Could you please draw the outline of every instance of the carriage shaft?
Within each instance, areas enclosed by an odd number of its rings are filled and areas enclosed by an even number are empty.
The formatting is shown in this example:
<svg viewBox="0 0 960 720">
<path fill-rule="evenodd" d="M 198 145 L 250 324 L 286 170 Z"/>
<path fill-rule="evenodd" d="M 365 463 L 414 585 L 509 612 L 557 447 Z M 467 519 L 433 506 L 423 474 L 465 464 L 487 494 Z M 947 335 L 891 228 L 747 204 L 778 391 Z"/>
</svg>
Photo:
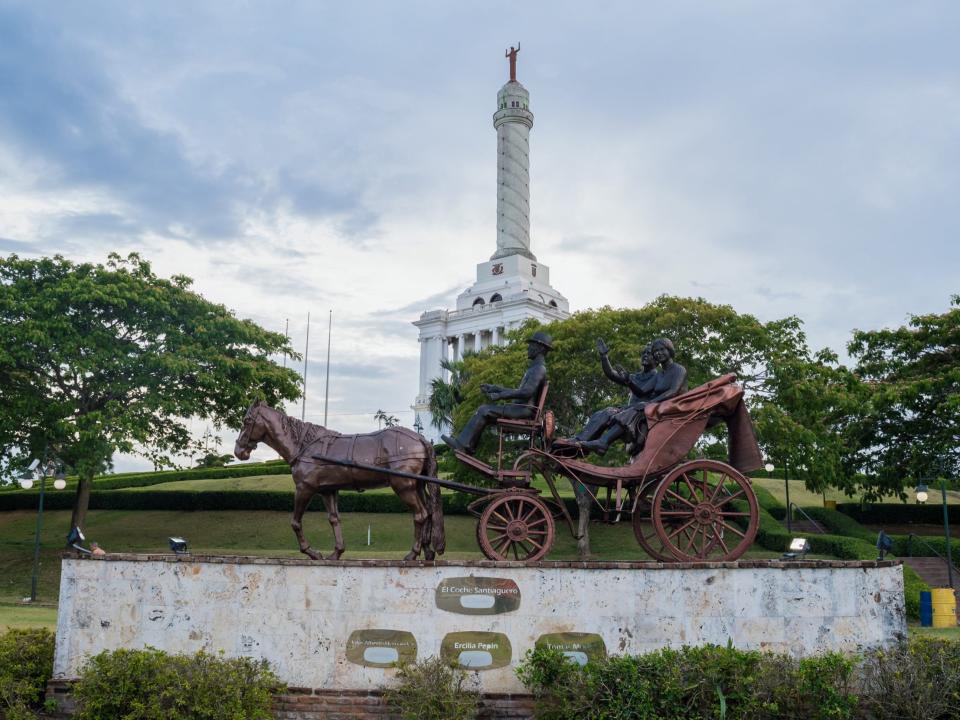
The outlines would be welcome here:
<svg viewBox="0 0 960 720">
<path fill-rule="evenodd" d="M 460 483 L 383 467 L 320 455 L 313 455 L 312 459 L 325 463 L 371 472 L 418 480 L 437 485 L 445 488 L 482 496 L 489 495 L 499 491 L 493 489 L 477 487 Z"/>
</svg>

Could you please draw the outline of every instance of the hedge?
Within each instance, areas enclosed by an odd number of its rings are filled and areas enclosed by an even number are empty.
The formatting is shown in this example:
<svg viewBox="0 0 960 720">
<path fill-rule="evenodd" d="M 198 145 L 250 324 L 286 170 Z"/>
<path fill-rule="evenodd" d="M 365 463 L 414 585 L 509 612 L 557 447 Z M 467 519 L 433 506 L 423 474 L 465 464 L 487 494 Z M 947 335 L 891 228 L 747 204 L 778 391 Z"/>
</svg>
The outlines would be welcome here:
<svg viewBox="0 0 960 720">
<path fill-rule="evenodd" d="M 614 655 L 578 665 L 569 661 L 560 651 L 542 648 L 526 653 L 517 669 L 518 678 L 536 698 L 534 717 L 540 720 L 607 720 L 669 718 L 673 720 L 729 719 L 746 720 L 880 720 L 910 718 L 945 720 L 960 717 L 960 643 L 926 638 L 852 656 L 834 652 L 805 658 L 719 646 L 665 648 L 641 655 Z"/>
<path fill-rule="evenodd" d="M 839 511 L 861 523 L 878 525 L 887 524 L 904 524 L 908 523 L 941 525 L 943 521 L 943 507 L 939 500 L 939 489 L 935 494 L 931 490 L 931 502 L 926 504 L 888 503 L 869 504 L 862 507 L 859 503 L 841 503 L 836 507 Z M 960 504 L 947 504 L 950 523 L 960 523 Z"/>
</svg>

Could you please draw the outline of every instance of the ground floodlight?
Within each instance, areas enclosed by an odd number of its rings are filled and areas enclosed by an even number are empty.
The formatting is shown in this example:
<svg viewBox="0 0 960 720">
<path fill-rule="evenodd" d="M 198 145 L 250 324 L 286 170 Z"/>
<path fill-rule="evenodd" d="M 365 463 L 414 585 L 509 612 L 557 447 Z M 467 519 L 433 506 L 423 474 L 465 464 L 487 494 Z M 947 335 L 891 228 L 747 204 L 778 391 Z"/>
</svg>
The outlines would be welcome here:
<svg viewBox="0 0 960 720">
<path fill-rule="evenodd" d="M 174 553 L 179 555 L 184 554 L 188 554 L 188 545 L 187 540 L 181 537 L 169 537 L 168 539 L 170 548 Z"/>
<path fill-rule="evenodd" d="M 928 498 L 928 487 L 924 484 L 920 483 L 916 488 L 916 500 L 918 504 L 923 504 L 927 502 Z"/>
<path fill-rule="evenodd" d="M 775 467 L 772 463 L 766 463 L 764 467 L 766 471 L 766 472 L 771 473 L 774 471 Z"/>
<path fill-rule="evenodd" d="M 797 559 L 802 559 L 811 549 L 811 543 L 805 538 L 793 538 L 789 546 L 789 551 L 783 554 L 782 559 L 792 560 Z"/>
<path fill-rule="evenodd" d="M 892 549 L 893 545 L 893 540 L 881 529 L 876 542 L 876 546 L 880 553 L 878 560 L 883 560 L 886 553 Z"/>
<path fill-rule="evenodd" d="M 91 551 L 84 548 L 80 545 L 85 541 L 85 537 L 80 528 L 75 526 L 70 532 L 67 537 L 67 542 L 68 546 L 84 554 L 91 554 Z"/>
</svg>

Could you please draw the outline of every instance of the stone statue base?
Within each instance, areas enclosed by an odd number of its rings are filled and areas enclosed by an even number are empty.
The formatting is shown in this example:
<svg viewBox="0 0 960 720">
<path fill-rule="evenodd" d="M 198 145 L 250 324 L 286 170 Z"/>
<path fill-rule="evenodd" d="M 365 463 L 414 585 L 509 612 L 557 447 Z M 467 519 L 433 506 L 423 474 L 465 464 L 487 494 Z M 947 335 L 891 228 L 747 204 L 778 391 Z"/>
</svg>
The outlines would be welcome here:
<svg viewBox="0 0 960 720">
<path fill-rule="evenodd" d="M 394 661 L 441 655 L 477 669 L 484 693 L 523 693 L 513 669 L 526 651 L 541 643 L 559 649 L 577 663 L 602 654 L 639 654 L 663 647 L 712 643 L 802 656 L 831 650 L 854 651 L 891 644 L 906 635 L 902 571 L 899 562 L 753 561 L 675 564 L 611 562 L 544 562 L 529 566 L 516 563 L 470 562 L 407 563 L 371 560 L 321 564 L 295 558 L 110 555 L 101 558 L 63 559 L 54 673 L 55 680 L 74 679 L 85 657 L 109 649 L 151 646 L 171 652 L 224 651 L 227 655 L 265 658 L 290 687 L 334 691 L 372 691 L 392 681 Z"/>
</svg>

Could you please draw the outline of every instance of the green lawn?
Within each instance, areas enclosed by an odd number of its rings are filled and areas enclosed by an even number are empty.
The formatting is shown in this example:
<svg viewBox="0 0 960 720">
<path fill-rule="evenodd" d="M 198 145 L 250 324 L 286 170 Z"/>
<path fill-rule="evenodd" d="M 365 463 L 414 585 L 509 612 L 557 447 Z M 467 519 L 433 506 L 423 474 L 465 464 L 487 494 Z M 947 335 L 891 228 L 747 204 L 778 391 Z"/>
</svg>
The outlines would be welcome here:
<svg viewBox="0 0 960 720">
<path fill-rule="evenodd" d="M 810 506 L 822 506 L 824 498 L 823 494 L 810 492 L 801 480 L 790 480 L 790 501 L 801 507 Z M 756 486 L 768 490 L 781 504 L 786 505 L 786 493 L 783 479 L 771 478 L 754 478 L 752 482 Z M 859 497 L 852 498 L 837 490 L 831 489 L 826 492 L 826 499 L 841 502 L 859 502 Z M 954 491 L 947 491 L 948 504 L 960 504 L 960 492 Z M 932 489 L 930 502 L 940 504 L 940 492 L 937 488 L 935 495 Z M 893 495 L 883 497 L 882 502 L 891 503 L 901 502 L 899 498 Z"/>
<path fill-rule="evenodd" d="M 43 627 L 55 632 L 57 620 L 57 608 L 53 605 L 34 606 L 19 604 L 12 604 L 0 603 L 0 632 L 14 628 L 20 629 L 24 628 Z"/>
</svg>

